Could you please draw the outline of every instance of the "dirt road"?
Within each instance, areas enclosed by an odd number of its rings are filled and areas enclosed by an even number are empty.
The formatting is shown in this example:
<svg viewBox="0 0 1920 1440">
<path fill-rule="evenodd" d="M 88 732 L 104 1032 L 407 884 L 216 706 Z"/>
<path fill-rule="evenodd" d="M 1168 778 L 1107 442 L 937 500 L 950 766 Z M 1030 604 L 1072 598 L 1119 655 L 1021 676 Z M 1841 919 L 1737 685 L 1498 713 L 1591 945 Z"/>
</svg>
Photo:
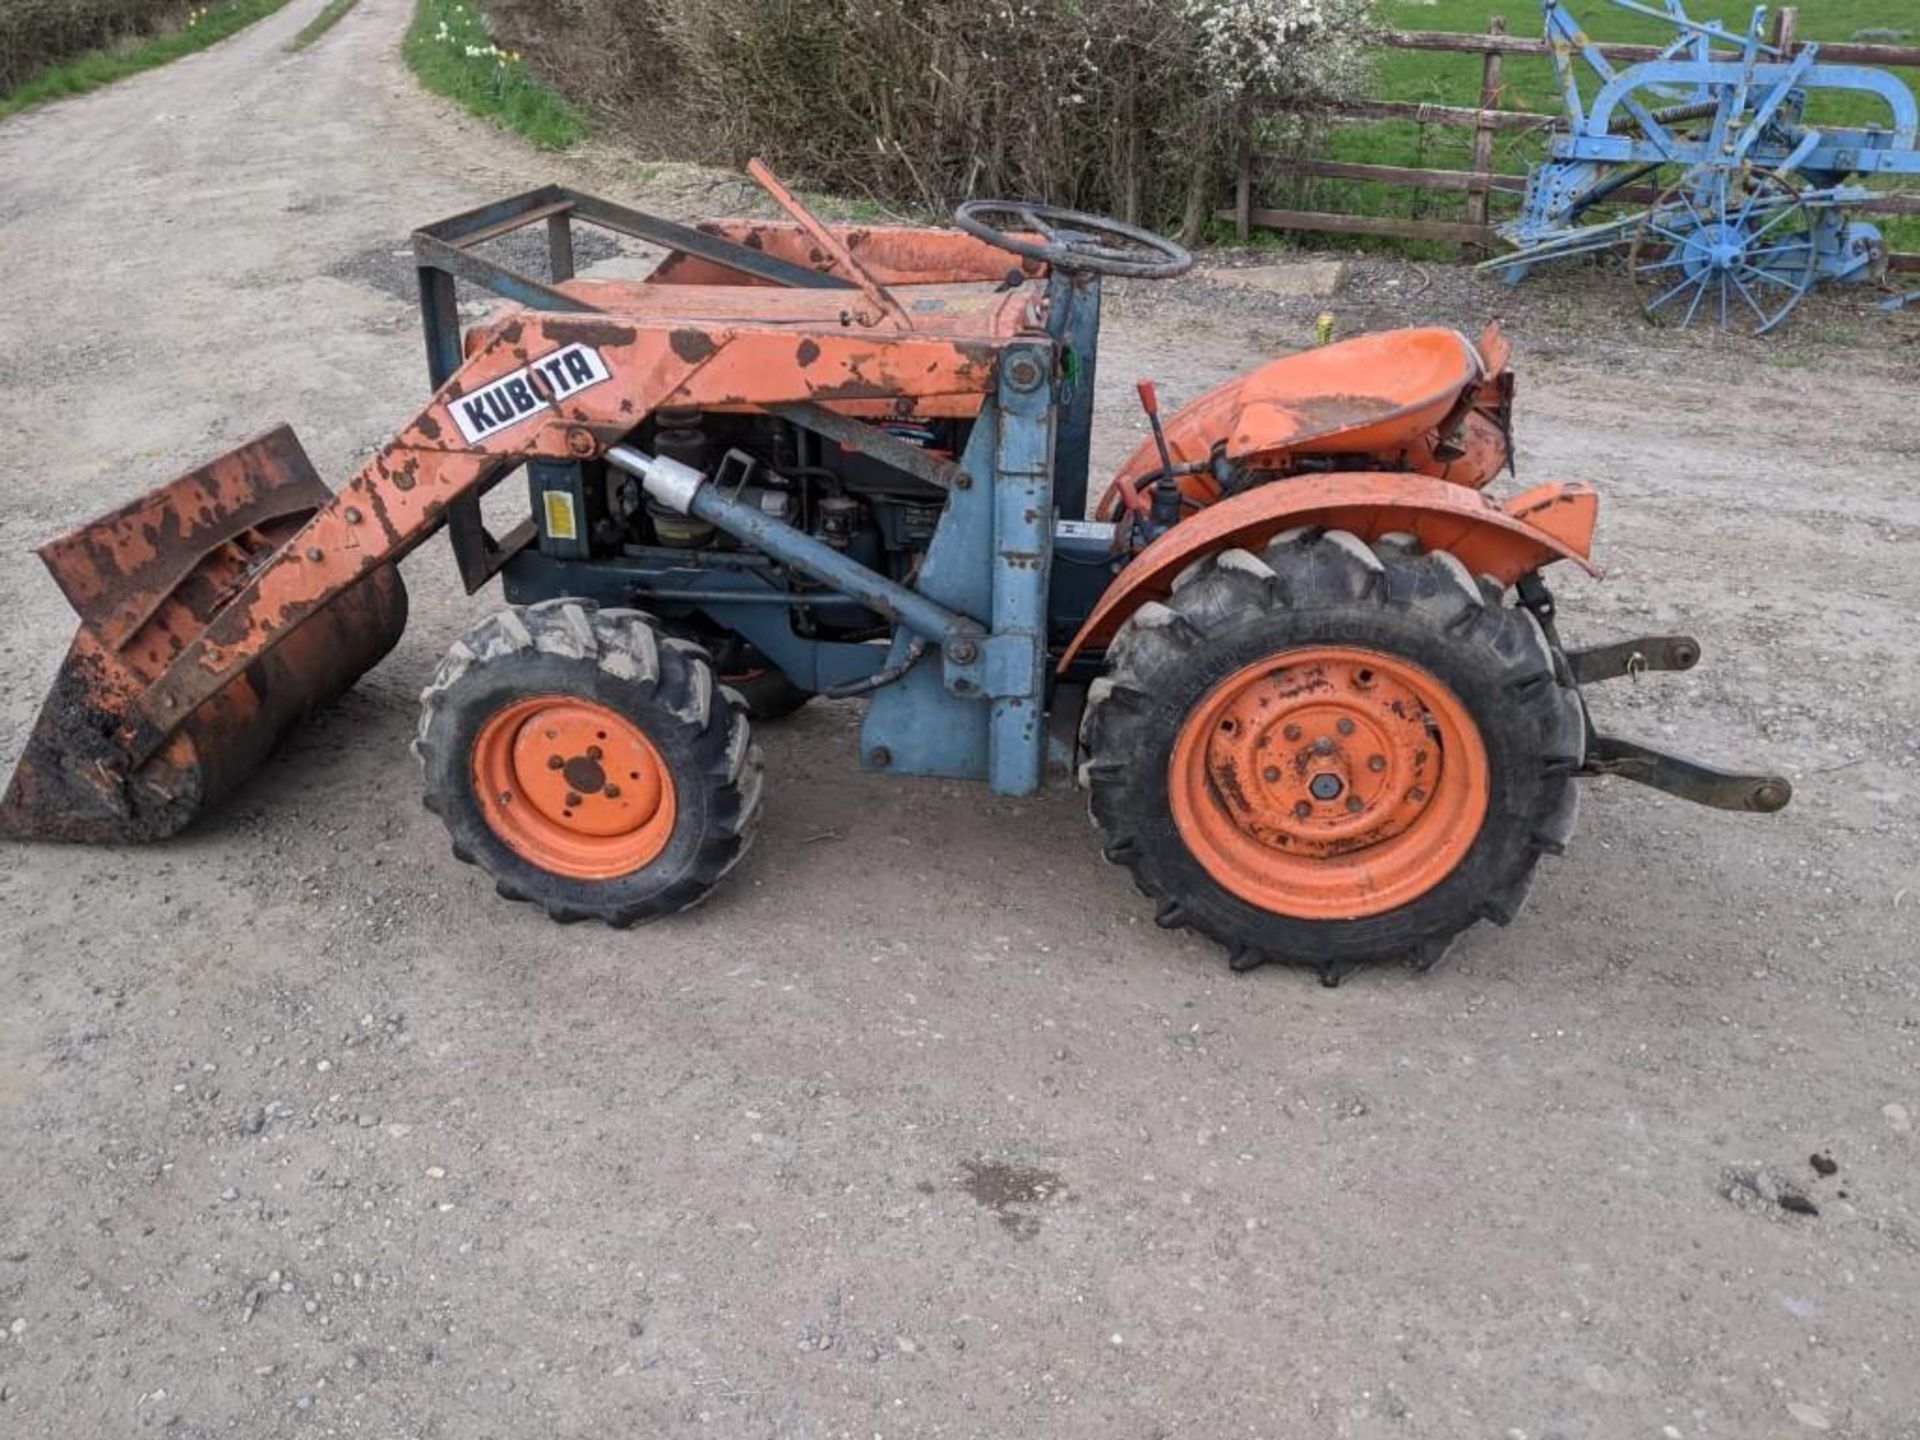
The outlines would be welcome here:
<svg viewBox="0 0 1920 1440">
<path fill-rule="evenodd" d="M 1915 322 L 1815 307 L 1792 334 L 1763 347 L 1582 328 L 1621 299 L 1610 285 L 1497 295 L 1453 273 L 1366 266 L 1335 305 L 1343 326 L 1518 309 L 1524 478 L 1586 473 L 1603 485 L 1604 584 L 1565 578 L 1561 608 L 1580 639 L 1686 625 L 1706 644 L 1704 667 L 1603 697 L 1622 730 L 1789 772 L 1801 794 L 1781 818 L 1721 817 L 1610 782 L 1588 792 L 1581 833 L 1511 930 L 1474 932 L 1433 976 L 1372 972 L 1333 992 L 1285 970 L 1234 978 L 1207 945 L 1157 930 L 1064 787 L 1030 803 L 853 773 L 851 707 L 821 705 L 766 735 L 769 797 L 760 847 L 707 909 L 634 934 L 551 927 L 451 860 L 406 751 L 418 688 L 472 617 L 439 543 L 408 563 L 415 619 L 401 648 L 219 817 L 155 849 L 0 848 L 0 1434 L 12 1436 L 737 1437 L 1758 1437 L 1920 1435 L 1920 872 L 1920 362 Z M 318 2 L 300 0 L 234 42 L 102 92 L 0 123 L 0 661 L 0 759 L 16 755 L 71 624 L 28 547 L 284 416 L 335 480 L 412 407 L 424 378 L 412 307 L 381 285 L 414 224 L 564 170 L 417 94 L 393 58 L 406 0 L 366 0 L 307 53 L 278 50 Z M 1309 335 L 1315 308 L 1186 283 L 1116 297 L 1103 376 L 1113 418 L 1135 373 L 1156 373 L 1169 400 Z M 645 203 L 661 196 L 604 168 L 589 178 Z M 1814 1200 L 1817 1217 L 1777 1205 L 1782 1178 Z M 1110 418 L 1106 463 L 1138 432 Z"/>
</svg>

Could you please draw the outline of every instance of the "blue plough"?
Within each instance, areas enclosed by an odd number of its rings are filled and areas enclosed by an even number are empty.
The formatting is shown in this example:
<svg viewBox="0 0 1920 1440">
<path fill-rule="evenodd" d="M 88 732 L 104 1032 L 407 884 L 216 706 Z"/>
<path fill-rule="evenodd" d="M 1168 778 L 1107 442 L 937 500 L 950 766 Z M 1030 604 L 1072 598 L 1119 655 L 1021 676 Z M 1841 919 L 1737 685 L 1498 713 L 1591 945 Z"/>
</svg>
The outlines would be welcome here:
<svg viewBox="0 0 1920 1440">
<path fill-rule="evenodd" d="M 1887 250 L 1877 227 L 1847 212 L 1874 193 L 1855 180 L 1920 174 L 1920 110 L 1910 89 L 1887 70 L 1819 62 L 1819 46 L 1805 43 L 1788 53 L 1761 38 L 1766 7 L 1756 7 L 1744 34 L 1687 15 L 1680 0 L 1657 7 L 1628 0 L 1609 3 L 1672 24 L 1676 33 L 1654 58 L 1621 67 L 1609 62 L 1559 0 L 1542 0 L 1564 118 L 1555 128 L 1548 157 L 1532 169 L 1521 212 L 1499 228 L 1512 250 L 1483 264 L 1515 283 L 1539 263 L 1622 250 L 1652 320 L 1684 327 L 1699 319 L 1761 335 L 1780 325 L 1817 281 L 1880 279 Z M 1808 99 L 1817 91 L 1865 92 L 1886 103 L 1890 125 L 1843 128 L 1810 122 Z M 1655 199 L 1598 220 L 1588 214 L 1645 181 Z M 1588 99 L 1582 81 L 1598 85 Z"/>
</svg>

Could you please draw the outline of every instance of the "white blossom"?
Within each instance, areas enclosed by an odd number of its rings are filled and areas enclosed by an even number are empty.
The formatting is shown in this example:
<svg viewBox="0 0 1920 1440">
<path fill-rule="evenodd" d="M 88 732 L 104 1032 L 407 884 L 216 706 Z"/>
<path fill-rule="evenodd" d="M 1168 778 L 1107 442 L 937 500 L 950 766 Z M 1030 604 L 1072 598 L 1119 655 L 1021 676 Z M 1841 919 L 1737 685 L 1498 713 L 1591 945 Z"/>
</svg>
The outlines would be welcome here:
<svg viewBox="0 0 1920 1440">
<path fill-rule="evenodd" d="M 1234 93 L 1278 94 L 1336 89 L 1348 82 L 1360 61 L 1361 43 L 1369 13 L 1368 0 L 1180 0 L 1186 15 L 1197 28 L 1205 63 L 1223 88 Z"/>
</svg>

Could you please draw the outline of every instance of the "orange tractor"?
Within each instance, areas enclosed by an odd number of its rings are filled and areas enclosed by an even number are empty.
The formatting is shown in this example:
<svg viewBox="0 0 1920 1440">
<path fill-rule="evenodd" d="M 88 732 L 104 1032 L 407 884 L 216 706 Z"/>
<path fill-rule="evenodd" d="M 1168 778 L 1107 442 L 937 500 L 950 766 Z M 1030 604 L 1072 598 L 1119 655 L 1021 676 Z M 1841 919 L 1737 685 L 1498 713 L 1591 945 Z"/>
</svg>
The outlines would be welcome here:
<svg viewBox="0 0 1920 1440">
<path fill-rule="evenodd" d="M 165 837 L 231 790 L 300 716 L 350 685 L 394 645 L 406 618 L 396 561 L 444 527 L 469 592 L 500 576 L 508 605 L 458 640 L 426 689 L 416 750 L 455 855 L 556 919 L 631 925 L 703 899 L 748 848 L 762 801 L 762 762 L 751 727 L 819 696 L 863 698 L 860 763 L 877 772 L 983 779 L 1005 795 L 1036 791 L 1052 754 L 1075 762 L 1112 861 L 1127 866 L 1161 922 L 1214 936 L 1239 969 L 1272 959 L 1313 964 L 1330 983 L 1370 959 L 1432 964 L 1462 929 L 1518 913 L 1537 861 L 1571 836 L 1580 774 L 1616 773 L 1719 808 L 1769 812 L 1788 802 L 1784 779 L 1726 773 L 1596 732 L 1581 687 L 1699 658 L 1685 636 L 1566 650 L 1541 572 L 1562 559 L 1588 568 L 1597 497 L 1583 482 L 1558 481 L 1498 500 L 1484 489 L 1509 462 L 1513 382 L 1501 337 L 1423 328 L 1371 336 L 1276 360 L 1161 419 L 1150 384 L 1139 387 L 1153 433 L 1090 508 L 1088 468 L 1102 276 L 1172 277 L 1192 263 L 1175 243 L 1113 221 L 1031 203 L 969 202 L 950 230 L 823 225 L 757 163 L 750 169 L 791 218 L 679 225 L 554 186 L 427 226 L 414 237 L 433 396 L 336 495 L 319 482 L 292 432 L 280 427 L 40 549 L 82 622 L 0 807 L 0 826 L 18 836 L 102 842 Z M 576 277 L 575 225 L 638 236 L 668 253 L 641 281 Z M 528 485 L 529 517 L 502 537 L 485 529 L 479 497 L 516 471 Z M 540 224 L 549 244 L 544 278 L 487 259 L 485 242 Z M 507 301 L 461 333 L 458 284 Z M 1052 738 L 1048 719 L 1079 711 L 1076 743 Z"/>
</svg>

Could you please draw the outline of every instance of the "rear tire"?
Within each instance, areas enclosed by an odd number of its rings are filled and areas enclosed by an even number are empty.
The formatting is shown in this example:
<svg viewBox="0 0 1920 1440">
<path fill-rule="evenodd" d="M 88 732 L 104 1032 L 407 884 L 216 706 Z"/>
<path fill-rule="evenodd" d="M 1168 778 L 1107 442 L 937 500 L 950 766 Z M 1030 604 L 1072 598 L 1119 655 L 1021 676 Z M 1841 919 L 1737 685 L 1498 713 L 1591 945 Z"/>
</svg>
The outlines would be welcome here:
<svg viewBox="0 0 1920 1440">
<path fill-rule="evenodd" d="M 1091 688 L 1080 731 L 1092 815 L 1107 837 L 1106 858 L 1129 869 L 1163 926 L 1191 928 L 1222 943 L 1237 970 L 1273 960 L 1315 965 L 1330 984 L 1364 962 L 1404 958 L 1423 970 L 1437 961 L 1457 934 L 1483 918 L 1504 926 L 1520 912 L 1539 856 L 1560 852 L 1573 830 L 1585 730 L 1577 693 L 1563 681 L 1541 627 L 1529 612 L 1500 603 L 1499 586 L 1477 583 L 1452 555 L 1385 540 L 1376 550 L 1347 532 L 1308 529 L 1279 536 L 1258 555 L 1234 549 L 1203 558 L 1182 575 L 1170 597 L 1137 610 L 1108 650 L 1108 674 Z M 1317 766 L 1348 763 L 1334 717 L 1355 746 L 1352 768 L 1327 781 L 1325 803 L 1297 789 Z M 1402 763 L 1427 765 L 1439 751 L 1430 791 L 1402 776 Z M 1390 675 L 1419 703 L 1380 705 Z M 1384 740 L 1362 746 L 1373 724 L 1401 747 L 1389 764 Z M 1327 752 L 1306 731 L 1322 721 Z M 1360 831 L 1340 835 L 1349 808 Z M 1380 678 L 1365 667 L 1367 655 L 1380 657 Z"/>
<path fill-rule="evenodd" d="M 425 771 L 424 803 L 446 823 L 455 857 L 489 872 L 503 898 L 540 905 L 558 922 L 596 919 L 620 928 L 699 904 L 747 851 L 758 818 L 763 766 L 740 697 L 719 684 L 704 649 L 666 634 L 645 614 L 562 598 L 491 615 L 454 646 L 424 692 L 416 750 Z"/>
</svg>

